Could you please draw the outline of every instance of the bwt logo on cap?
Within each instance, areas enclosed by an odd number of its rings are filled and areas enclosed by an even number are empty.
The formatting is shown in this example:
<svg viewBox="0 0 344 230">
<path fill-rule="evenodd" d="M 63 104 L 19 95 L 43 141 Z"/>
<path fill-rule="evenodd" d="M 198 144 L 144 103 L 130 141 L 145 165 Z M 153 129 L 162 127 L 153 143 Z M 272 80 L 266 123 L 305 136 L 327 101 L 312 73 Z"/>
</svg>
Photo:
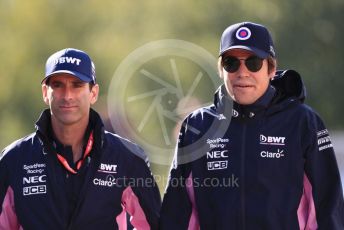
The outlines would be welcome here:
<svg viewBox="0 0 344 230">
<path fill-rule="evenodd" d="M 45 78 L 43 79 L 42 83 L 48 78 L 53 75 L 62 73 L 71 74 L 78 78 L 82 81 L 96 83 L 95 67 L 91 59 L 88 54 L 83 51 L 72 48 L 68 48 L 58 51 L 50 56 L 47 61 L 46 64 Z"/>
<path fill-rule="evenodd" d="M 246 40 L 250 38 L 251 36 L 251 32 L 249 28 L 245 27 L 242 27 L 238 29 L 236 33 L 236 38 L 240 40 Z"/>
<path fill-rule="evenodd" d="M 81 61 L 82 60 L 77 58 L 71 57 L 61 57 L 59 58 L 58 58 L 54 60 L 53 59 L 53 63 L 56 65 L 59 64 L 67 63 L 74 64 L 78 66 L 80 65 Z"/>
</svg>

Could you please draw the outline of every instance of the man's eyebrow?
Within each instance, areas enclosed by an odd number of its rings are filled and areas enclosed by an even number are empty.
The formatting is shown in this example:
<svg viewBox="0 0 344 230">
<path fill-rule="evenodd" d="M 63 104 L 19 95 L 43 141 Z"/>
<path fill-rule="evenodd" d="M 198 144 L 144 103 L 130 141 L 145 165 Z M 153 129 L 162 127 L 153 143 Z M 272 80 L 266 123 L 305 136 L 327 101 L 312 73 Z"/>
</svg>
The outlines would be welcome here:
<svg viewBox="0 0 344 230">
<path fill-rule="evenodd" d="M 62 81 L 58 79 L 50 79 L 49 83 L 51 84 L 54 83 L 62 83 Z"/>
<path fill-rule="evenodd" d="M 81 80 L 77 79 L 74 79 L 70 81 L 73 83 L 88 83 Z M 56 79 L 51 79 L 51 82 L 64 82 L 64 80 Z"/>
<path fill-rule="evenodd" d="M 75 80 L 71 82 L 74 84 L 86 84 L 88 83 L 80 80 Z"/>
</svg>

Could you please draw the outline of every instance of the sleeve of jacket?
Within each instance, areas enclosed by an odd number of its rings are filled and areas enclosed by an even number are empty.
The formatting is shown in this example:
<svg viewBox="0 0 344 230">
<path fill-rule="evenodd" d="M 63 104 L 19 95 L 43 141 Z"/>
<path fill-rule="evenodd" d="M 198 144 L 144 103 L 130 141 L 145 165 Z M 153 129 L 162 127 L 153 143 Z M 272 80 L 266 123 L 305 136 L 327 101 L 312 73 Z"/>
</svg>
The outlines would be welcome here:
<svg viewBox="0 0 344 230">
<path fill-rule="evenodd" d="M 195 210 L 194 205 L 194 201 L 192 197 L 190 197 L 190 192 L 193 197 L 192 175 L 189 163 L 180 162 L 179 158 L 184 155 L 183 151 L 185 132 L 185 128 L 187 123 L 184 120 L 179 136 L 179 138 L 175 153 L 170 172 L 168 182 L 165 193 L 163 199 L 162 207 L 160 217 L 160 229 L 198 229 L 198 222 L 197 215 L 193 215 Z"/>
<path fill-rule="evenodd" d="M 1 156 L 0 154 L 0 204 L 1 202 L 0 211 L 0 229 L 10 229 L 12 230 L 19 229 L 20 225 L 19 225 L 15 211 L 14 198 L 13 190 L 12 189 L 9 185 L 9 174 L 8 169 L 6 165 L 5 153 L 3 151 Z"/>
<path fill-rule="evenodd" d="M 335 230 L 344 229 L 344 207 L 343 194 L 340 176 L 333 147 L 331 141 L 330 136 L 321 119 L 317 114 L 313 114 L 312 118 L 308 121 L 308 128 L 304 136 L 305 143 L 303 143 L 305 155 L 305 166 L 304 191 L 310 191 L 309 200 L 309 208 L 307 225 L 305 229 L 318 229 Z"/>
<path fill-rule="evenodd" d="M 130 223 L 137 229 L 158 229 L 158 224 L 161 204 L 161 200 L 160 193 L 158 187 L 150 170 L 149 165 L 148 157 L 144 154 L 143 150 L 137 147 L 138 151 L 135 155 L 141 156 L 132 163 L 132 175 L 128 182 L 128 186 L 123 193 L 122 198 L 122 203 L 125 209 L 131 217 Z"/>
</svg>

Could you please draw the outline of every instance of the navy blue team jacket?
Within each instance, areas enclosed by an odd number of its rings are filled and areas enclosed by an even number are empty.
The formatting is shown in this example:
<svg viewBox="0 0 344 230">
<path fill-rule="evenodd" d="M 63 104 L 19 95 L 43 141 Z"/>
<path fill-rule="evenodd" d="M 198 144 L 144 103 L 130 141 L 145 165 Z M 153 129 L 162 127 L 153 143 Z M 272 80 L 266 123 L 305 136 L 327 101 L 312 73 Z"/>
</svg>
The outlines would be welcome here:
<svg viewBox="0 0 344 230">
<path fill-rule="evenodd" d="M 157 229 L 160 207 L 160 195 L 149 168 L 147 159 L 142 150 L 136 145 L 114 134 L 104 131 L 102 122 L 100 117 L 95 111 L 91 110 L 90 119 L 94 127 L 94 146 L 90 155 L 83 164 L 78 173 L 85 172 L 85 178 L 80 190 L 74 209 L 70 213 L 70 205 L 66 195 L 64 184 L 65 177 L 68 177 L 69 173 L 57 160 L 56 153 L 52 151 L 49 135 L 50 110 L 45 110 L 36 124 L 37 131 L 30 135 L 13 143 L 4 150 L 0 163 L 0 229 L 47 229 L 51 230 L 72 229 L 122 229 L 126 224 L 126 212 L 132 216 L 131 224 L 138 229 Z"/>
<path fill-rule="evenodd" d="M 178 146 L 170 174 L 169 182 L 163 201 L 160 222 L 160 229 L 196 229 L 215 230 L 224 229 L 284 230 L 301 229 L 344 229 L 344 208 L 341 181 L 330 136 L 321 119 L 311 108 L 304 104 L 305 90 L 301 78 L 296 71 L 278 71 L 265 94 L 252 105 L 246 106 L 231 104 L 224 85 L 216 92 L 213 105 L 195 111 L 186 118 L 181 129 Z"/>
</svg>

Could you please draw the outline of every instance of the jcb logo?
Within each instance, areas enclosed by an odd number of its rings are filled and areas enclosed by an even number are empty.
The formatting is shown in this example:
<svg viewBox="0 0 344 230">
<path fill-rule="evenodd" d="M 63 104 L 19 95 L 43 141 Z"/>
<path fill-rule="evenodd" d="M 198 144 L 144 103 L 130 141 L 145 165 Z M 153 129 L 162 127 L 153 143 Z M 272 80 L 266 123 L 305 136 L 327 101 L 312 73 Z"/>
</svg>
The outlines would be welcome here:
<svg viewBox="0 0 344 230">
<path fill-rule="evenodd" d="M 25 187 L 23 189 L 23 194 L 24 196 L 38 194 L 42 194 L 46 193 L 46 185 L 41 185 L 37 186 L 33 186 Z"/>
<path fill-rule="evenodd" d="M 208 170 L 215 170 L 226 169 L 228 166 L 228 161 L 215 161 L 211 162 L 207 162 L 207 166 Z"/>
</svg>

